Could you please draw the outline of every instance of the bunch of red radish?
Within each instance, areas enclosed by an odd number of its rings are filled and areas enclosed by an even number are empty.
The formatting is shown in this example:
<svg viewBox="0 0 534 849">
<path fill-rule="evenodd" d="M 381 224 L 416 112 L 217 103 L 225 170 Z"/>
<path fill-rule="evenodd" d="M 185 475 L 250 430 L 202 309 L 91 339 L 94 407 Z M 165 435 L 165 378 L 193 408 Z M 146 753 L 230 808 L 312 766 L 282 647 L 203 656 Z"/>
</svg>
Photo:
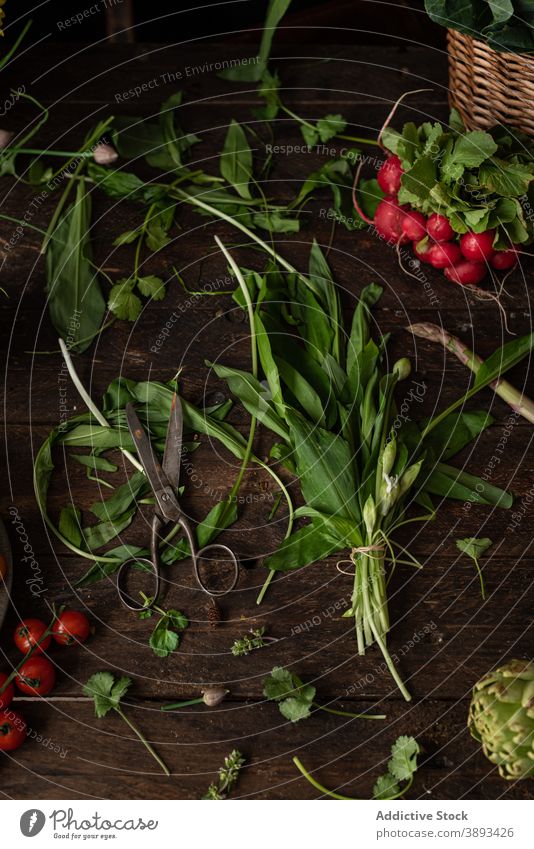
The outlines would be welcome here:
<svg viewBox="0 0 534 849">
<path fill-rule="evenodd" d="M 414 252 L 420 261 L 442 270 L 449 280 L 462 285 L 478 285 L 486 275 L 489 266 L 498 271 L 511 270 L 517 264 L 517 252 L 515 246 L 506 250 L 495 250 L 493 246 L 496 232 L 493 228 L 481 233 L 468 232 L 458 237 L 445 216 L 434 212 L 427 219 L 421 212 L 413 210 L 408 205 L 400 205 L 397 198 L 403 172 L 401 161 L 397 155 L 390 155 L 383 164 L 377 174 L 378 184 L 386 196 L 377 206 L 373 222 L 378 233 L 391 244 L 400 245 L 412 243 Z"/>
<path fill-rule="evenodd" d="M 53 638 L 55 642 L 62 646 L 85 642 L 91 631 L 89 620 L 82 612 L 71 610 L 63 610 L 48 627 L 41 619 L 29 618 L 21 621 L 14 632 L 14 643 L 25 656 L 24 661 L 16 667 L 16 671 L 10 674 L 0 672 L 0 751 L 12 751 L 18 749 L 27 737 L 27 724 L 22 715 L 9 707 L 15 694 L 14 682 L 21 693 L 32 696 L 47 696 L 55 686 L 56 676 L 55 667 L 44 654 L 50 646 Z"/>
</svg>

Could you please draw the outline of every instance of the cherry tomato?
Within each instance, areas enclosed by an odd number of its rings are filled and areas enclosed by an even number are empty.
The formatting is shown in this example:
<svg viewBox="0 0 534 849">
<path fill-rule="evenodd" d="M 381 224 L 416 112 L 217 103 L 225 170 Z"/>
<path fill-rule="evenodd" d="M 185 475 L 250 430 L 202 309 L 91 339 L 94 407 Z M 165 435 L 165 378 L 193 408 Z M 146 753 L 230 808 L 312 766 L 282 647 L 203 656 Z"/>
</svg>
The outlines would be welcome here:
<svg viewBox="0 0 534 849">
<path fill-rule="evenodd" d="M 38 656 L 33 656 L 22 665 L 19 670 L 15 679 L 18 689 L 25 694 L 44 696 L 49 694 L 55 685 L 56 675 L 54 666 L 46 657 Z"/>
<path fill-rule="evenodd" d="M 15 630 L 14 635 L 14 642 L 18 649 L 24 654 L 28 653 L 31 648 L 40 640 L 47 628 L 46 624 L 40 620 L 35 618 L 29 618 L 21 621 Z M 49 634 L 40 644 L 35 651 L 35 653 L 41 653 L 49 647 L 51 642 L 51 637 Z"/>
<path fill-rule="evenodd" d="M 10 682 L 3 692 L 0 692 L 0 710 L 2 711 L 6 709 L 10 704 L 14 696 L 14 687 L 12 682 Z M 7 673 L 0 672 L 0 689 L 1 691 L 8 677 Z"/>
<path fill-rule="evenodd" d="M 8 710 L 0 713 L 0 751 L 12 751 L 19 748 L 25 740 L 27 727 L 25 721 L 21 715 L 14 711 Z"/>
<path fill-rule="evenodd" d="M 85 642 L 90 633 L 90 623 L 87 617 L 82 612 L 71 610 L 66 610 L 57 618 L 53 626 L 53 639 L 61 645 L 67 646 L 77 642 L 81 643 Z"/>
</svg>

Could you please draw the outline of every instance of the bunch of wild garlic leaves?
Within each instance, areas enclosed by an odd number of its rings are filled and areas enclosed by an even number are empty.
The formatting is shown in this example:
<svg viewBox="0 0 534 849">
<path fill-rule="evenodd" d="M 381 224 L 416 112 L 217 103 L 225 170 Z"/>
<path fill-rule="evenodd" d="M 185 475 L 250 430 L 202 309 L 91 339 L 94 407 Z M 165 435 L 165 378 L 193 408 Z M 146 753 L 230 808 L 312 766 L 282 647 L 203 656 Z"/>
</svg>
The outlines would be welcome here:
<svg viewBox="0 0 534 849">
<path fill-rule="evenodd" d="M 376 283 L 364 287 L 354 310 L 350 327 L 345 329 L 338 291 L 320 246 L 314 241 L 310 254 L 308 274 L 288 270 L 270 259 L 264 273 L 239 268 L 231 257 L 230 267 L 241 283 L 233 297 L 248 310 L 255 353 L 263 376 L 215 363 L 213 369 L 252 416 L 276 436 L 270 455 L 298 477 L 304 505 L 295 510 L 293 518 L 305 520 L 304 525 L 290 532 L 276 551 L 265 560 L 270 571 L 266 585 L 276 571 L 294 570 L 348 548 L 355 573 L 351 605 L 343 616 L 353 617 L 360 655 L 376 641 L 395 680 L 406 699 L 411 698 L 392 661 L 386 643 L 390 625 L 387 596 L 388 571 L 401 561 L 419 565 L 413 556 L 394 541 L 395 531 L 405 524 L 434 517 L 433 495 L 508 508 L 512 502 L 510 494 L 448 463 L 450 459 L 494 421 L 486 411 L 464 409 L 465 400 L 517 362 L 532 348 L 534 335 L 516 340 L 493 353 L 467 393 L 435 418 L 418 424 L 398 418 L 394 389 L 410 375 L 410 361 L 402 357 L 388 371 L 386 353 L 387 336 L 372 339 L 369 313 L 383 292 Z M 423 508 L 415 515 L 405 516 L 409 507 Z"/>
</svg>

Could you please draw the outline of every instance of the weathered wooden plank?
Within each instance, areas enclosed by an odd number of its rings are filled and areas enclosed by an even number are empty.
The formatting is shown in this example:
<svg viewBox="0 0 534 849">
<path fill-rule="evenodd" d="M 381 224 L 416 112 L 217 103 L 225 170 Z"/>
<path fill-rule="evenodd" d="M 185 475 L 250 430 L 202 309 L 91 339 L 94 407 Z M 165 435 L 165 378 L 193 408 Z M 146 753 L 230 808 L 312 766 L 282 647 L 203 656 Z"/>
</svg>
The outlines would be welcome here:
<svg viewBox="0 0 534 849">
<path fill-rule="evenodd" d="M 110 46 L 106 45 L 54 45 L 55 62 L 50 63 L 50 46 L 31 48 L 31 59 L 19 57 L 6 72 L 6 84 L 24 85 L 48 104 L 60 101 L 91 103 L 112 102 L 116 104 L 138 102 L 153 105 L 177 89 L 185 88 L 191 98 L 198 97 L 211 100 L 223 96 L 238 102 L 251 102 L 256 88 L 254 84 L 228 83 L 217 76 L 216 62 L 255 56 L 253 45 L 244 49 L 230 44 L 224 45 L 195 46 L 161 45 Z M 339 102 L 343 95 L 348 102 L 356 93 L 362 103 L 371 100 L 393 102 L 406 90 L 429 87 L 432 91 L 414 96 L 414 101 L 447 100 L 447 70 L 440 51 L 433 51 L 438 61 L 432 61 L 428 49 L 398 47 L 379 52 L 372 46 L 300 45 L 296 50 L 281 49 L 276 52 L 274 62 L 280 73 L 284 87 L 296 89 L 299 102 L 305 98 L 326 103 Z M 145 90 L 117 101 L 117 96 L 145 83 Z"/>
<path fill-rule="evenodd" d="M 151 799 L 202 798 L 227 753 L 235 746 L 248 758 L 234 798 L 281 799 L 318 798 L 317 792 L 300 776 L 290 758 L 296 754 L 322 783 L 342 793 L 368 799 L 397 733 L 415 733 L 424 749 L 421 769 L 410 792 L 410 798 L 532 798 L 529 782 L 510 783 L 499 779 L 494 768 L 485 760 L 465 728 L 466 701 L 454 703 L 428 700 L 408 708 L 395 700 L 387 704 L 388 720 L 384 723 L 367 723 L 363 720 L 348 721 L 316 712 L 310 719 L 293 726 L 281 718 L 275 706 L 228 702 L 211 711 L 194 709 L 171 715 L 162 714 L 151 701 L 125 707 L 131 717 L 143 728 L 173 772 L 168 780 L 118 717 L 95 720 L 90 702 L 54 702 L 46 706 L 20 702 L 29 723 L 48 743 L 30 741 L 10 758 L 9 796 L 17 798 L 145 798 L 148 791 Z"/>
<path fill-rule="evenodd" d="M 39 571 L 39 603 L 28 593 L 28 582 L 36 578 L 36 565 L 19 558 L 20 545 L 15 548 L 16 575 L 12 612 L 4 634 L 14 628 L 18 616 L 35 615 L 49 617 L 44 602 L 63 601 L 87 609 L 95 626 L 95 634 L 87 645 L 64 652 L 55 647 L 50 656 L 63 672 L 56 691 L 60 695 L 79 695 L 81 668 L 85 676 L 104 667 L 117 668 L 139 679 L 139 692 L 146 696 L 191 698 L 202 684 L 226 682 L 234 697 L 260 699 L 262 678 L 281 661 L 315 684 L 326 698 L 386 698 L 394 688 L 378 648 L 370 650 L 365 657 L 357 657 L 352 621 L 341 617 L 351 601 L 352 579 L 336 570 L 337 558 L 276 578 L 260 608 L 254 603 L 266 573 L 259 563 L 265 548 L 254 532 L 247 532 L 257 545 L 243 546 L 243 531 L 234 530 L 221 537 L 244 558 L 237 590 L 222 600 L 223 622 L 215 628 L 208 621 L 210 604 L 194 582 L 189 561 L 163 568 L 166 579 L 163 605 L 179 608 L 191 619 L 182 641 L 182 647 L 169 659 L 156 659 L 147 643 L 154 621 L 142 620 L 119 604 L 113 577 L 80 591 L 73 586 L 88 566 L 79 559 L 65 556 L 56 548 L 58 562 L 34 549 Z M 532 542 L 516 542 L 513 553 L 498 547 L 482 560 L 488 596 L 482 603 L 473 564 L 454 549 L 455 532 L 436 549 L 418 553 L 424 568 L 420 572 L 400 565 L 389 587 L 392 628 L 389 645 L 403 675 L 416 696 L 462 697 L 477 678 L 507 655 L 528 655 L 532 637 L 528 628 L 531 590 Z M 262 626 L 278 641 L 248 657 L 234 658 L 230 651 L 233 642 L 251 629 Z M 16 652 L 7 648 L 9 664 L 16 661 Z M 151 591 L 146 582 L 136 581 L 135 586 Z M 132 541 L 136 535 L 128 531 L 123 540 Z"/>
<path fill-rule="evenodd" d="M 27 232 L 8 254 L 2 282 L 11 300 L 1 300 L 8 398 L 6 507 L 16 505 L 43 580 L 43 597 L 88 608 L 97 630 L 86 646 L 50 653 L 61 674 L 51 703 L 16 700 L 31 724 L 66 755 L 34 741 L 19 751 L 10 763 L 10 794 L 18 798 L 126 797 L 199 798 L 232 746 L 241 748 L 253 764 L 244 773 L 238 794 L 246 798 L 314 798 L 315 792 L 297 776 L 289 755 L 296 751 L 327 786 L 366 797 L 396 734 L 415 733 L 424 748 L 424 767 L 413 788 L 412 797 L 526 798 L 529 787 L 501 782 L 465 732 L 466 698 L 476 678 L 506 657 L 530 655 L 531 535 L 528 528 L 534 475 L 530 427 L 522 422 L 507 431 L 508 408 L 488 390 L 472 406 L 491 405 L 498 422 L 457 463 L 513 490 L 518 499 L 513 512 L 451 503 L 439 509 L 435 524 L 404 528 L 398 539 L 424 562 L 422 573 L 399 566 L 389 588 L 392 625 L 390 648 L 417 699 L 409 706 L 398 701 L 377 649 L 357 658 L 349 621 L 339 617 L 350 596 L 351 578 L 336 571 L 336 558 L 275 580 L 261 608 L 254 602 L 265 575 L 260 559 L 279 544 L 285 530 L 284 510 L 268 523 L 274 488 L 269 476 L 256 470 L 246 473 L 240 521 L 221 538 L 237 549 L 243 562 L 238 590 L 223 602 L 225 620 L 215 629 L 208 626 L 206 600 L 193 585 L 189 562 L 173 566 L 166 603 L 182 608 L 192 620 L 180 650 L 170 660 L 157 660 L 147 645 L 151 625 L 118 606 L 112 579 L 77 592 L 72 586 L 88 565 L 48 537 L 36 508 L 31 481 L 32 458 L 58 414 L 57 380 L 61 357 L 29 357 L 26 350 L 55 348 L 56 339 L 45 311 L 43 263 L 37 260 L 38 234 Z M 194 152 L 194 159 L 216 174 L 217 156 L 229 118 L 249 121 L 255 86 L 229 86 L 208 70 L 177 81 L 170 72 L 205 62 L 205 49 L 100 47 L 72 56 L 72 46 L 62 46 L 52 67 L 46 50 L 32 50 L 33 63 L 12 65 L 13 81 L 51 105 L 51 119 L 40 135 L 44 143 L 78 145 L 82 134 L 101 114 L 156 114 L 159 101 L 182 86 L 190 103 L 181 108 L 181 122 L 205 140 Z M 396 256 L 367 231 L 352 234 L 338 227 L 329 257 L 347 309 L 366 282 L 381 280 L 386 292 L 374 315 L 382 331 L 394 330 L 390 358 L 415 353 L 414 379 L 429 383 L 417 414 L 428 414 L 460 393 L 469 377 L 461 365 L 424 342 L 414 347 L 401 328 L 411 320 L 434 320 L 475 343 L 483 357 L 506 338 L 496 308 L 445 282 L 441 274 L 428 269 L 433 305 L 426 289 L 399 270 Z M 279 50 L 284 99 L 309 118 L 340 110 L 350 122 L 349 133 L 375 135 L 392 101 L 405 90 L 433 83 L 435 91 L 416 95 L 395 119 L 445 117 L 445 66 L 425 50 L 332 49 L 327 45 L 291 59 Z M 119 372 L 140 379 L 167 379 L 184 363 L 184 395 L 200 403 L 205 390 L 206 357 L 246 368 L 249 352 L 246 324 L 227 296 L 192 301 L 171 340 L 151 352 L 169 315 L 191 301 L 174 281 L 163 303 L 150 305 L 136 326 L 118 321 L 75 366 L 95 399 Z M 262 698 L 262 679 L 274 665 L 283 663 L 314 683 L 323 702 L 344 697 L 347 706 L 379 704 L 389 716 L 384 726 L 321 715 L 292 728 Z M 209 222 L 180 208 L 175 241 L 163 252 L 150 258 L 143 267 L 168 279 L 174 264 L 192 289 L 209 285 L 225 276 L 225 267 L 212 245 L 215 232 L 230 246 L 237 240 L 233 228 Z M 114 717 L 96 723 L 89 703 L 80 699 L 82 684 L 92 672 L 105 667 L 119 669 L 135 677 L 137 701 L 129 708 L 169 761 L 175 775 L 169 782 L 155 773 L 151 760 Z M 95 252 L 114 280 L 131 271 L 132 249 L 109 250 L 113 237 L 139 222 L 143 211 L 131 203 L 114 204 L 95 194 Z M 234 460 L 205 446 L 194 457 L 195 470 L 211 492 L 189 489 L 184 503 L 197 519 L 227 491 L 236 471 Z M 304 269 L 312 235 L 325 247 L 330 243 L 329 199 L 320 197 L 304 212 L 302 235 L 277 240 L 282 253 Z M 1 641 L 12 663 L 9 633 L 19 615 L 44 614 L 26 583 L 36 576 L 12 523 L 16 567 L 14 605 Z M 275 196 L 288 197 L 330 151 L 278 156 L 269 186 Z M 163 699 L 195 695 L 202 683 L 227 681 L 231 696 L 219 709 L 166 716 L 159 711 Z M 95 498 L 80 467 L 55 477 L 50 498 L 53 514 L 72 497 L 86 509 Z M 485 535 L 497 542 L 483 560 L 488 599 L 482 604 L 473 564 L 457 553 L 454 538 Z M 262 625 L 279 641 L 247 658 L 233 658 L 229 648 L 248 628 Z M 518 334 L 530 331 L 524 272 L 509 280 L 516 300 L 508 302 L 511 329 Z M 3 213 L 18 216 L 30 206 L 38 190 L 2 181 Z M 116 94 L 167 72 L 168 79 L 135 97 L 117 101 Z M 280 121 L 277 128 L 280 144 L 299 144 L 299 130 Z M 122 535 L 129 542 L 146 543 L 147 527 L 142 518 Z M 51 211 L 51 197 L 31 218 L 36 227 L 45 226 Z M 28 120 L 32 112 L 20 102 L 11 115 L 16 128 Z M 258 268 L 258 255 L 240 247 L 238 260 Z M 248 425 L 237 405 L 228 419 L 245 432 Z M 229 56 L 232 48 L 210 48 L 211 61 Z M 255 448 L 261 456 L 268 453 L 269 437 L 262 434 Z M 517 386 L 525 383 L 525 366 L 510 373 Z M 13 225 L 1 222 L 3 244 L 12 237 Z M 68 396 L 69 409 L 82 409 L 73 389 Z M 209 378 L 210 393 L 222 385 Z"/>
</svg>

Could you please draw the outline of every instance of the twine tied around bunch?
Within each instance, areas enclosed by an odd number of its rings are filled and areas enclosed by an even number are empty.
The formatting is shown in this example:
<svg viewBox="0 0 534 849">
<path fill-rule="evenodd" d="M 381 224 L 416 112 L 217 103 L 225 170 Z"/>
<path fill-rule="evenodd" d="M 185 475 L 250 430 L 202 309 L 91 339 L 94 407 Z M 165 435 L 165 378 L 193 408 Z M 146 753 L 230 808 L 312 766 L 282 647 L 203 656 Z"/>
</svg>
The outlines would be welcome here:
<svg viewBox="0 0 534 849">
<path fill-rule="evenodd" d="M 354 559 L 355 555 L 366 554 L 372 552 L 385 552 L 385 544 L 372 544 L 372 545 L 353 547 L 351 550 L 351 558 L 347 560 L 348 559 L 339 560 L 336 564 L 336 569 L 343 574 L 354 578 L 354 572 L 349 572 L 341 568 L 339 564 L 349 563 L 355 566 L 355 561 Z"/>
</svg>

